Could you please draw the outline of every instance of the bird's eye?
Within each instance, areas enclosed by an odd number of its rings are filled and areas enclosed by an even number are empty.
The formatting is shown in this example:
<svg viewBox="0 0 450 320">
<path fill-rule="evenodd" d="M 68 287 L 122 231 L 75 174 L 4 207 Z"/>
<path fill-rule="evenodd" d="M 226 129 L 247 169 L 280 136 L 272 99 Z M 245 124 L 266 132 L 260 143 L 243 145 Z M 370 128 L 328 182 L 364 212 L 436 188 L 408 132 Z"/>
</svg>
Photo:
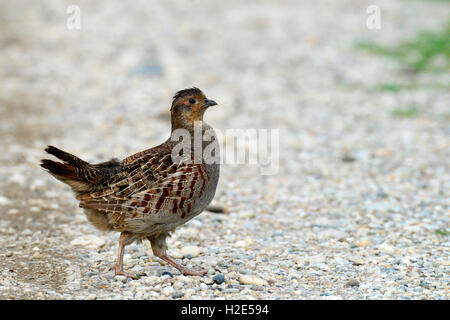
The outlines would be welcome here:
<svg viewBox="0 0 450 320">
<path fill-rule="evenodd" d="M 190 104 L 195 104 L 196 102 L 197 101 L 193 98 L 190 98 L 189 101 Z"/>
</svg>

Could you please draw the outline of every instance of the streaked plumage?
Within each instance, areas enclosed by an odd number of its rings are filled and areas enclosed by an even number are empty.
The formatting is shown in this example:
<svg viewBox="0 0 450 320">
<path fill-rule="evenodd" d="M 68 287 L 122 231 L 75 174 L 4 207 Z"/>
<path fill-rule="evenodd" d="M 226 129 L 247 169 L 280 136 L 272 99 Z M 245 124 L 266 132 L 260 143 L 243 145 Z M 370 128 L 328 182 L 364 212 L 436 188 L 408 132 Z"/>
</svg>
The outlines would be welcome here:
<svg viewBox="0 0 450 320">
<path fill-rule="evenodd" d="M 171 153 L 177 142 L 169 139 L 162 144 L 130 156 L 121 161 L 115 159 L 97 164 L 91 164 L 52 146 L 47 147 L 46 151 L 63 161 L 42 160 L 41 166 L 58 179 L 71 186 L 79 202 L 80 207 L 84 208 L 88 219 L 97 229 L 121 232 L 119 248 L 119 257 L 116 267 L 116 274 L 121 274 L 134 278 L 135 276 L 123 272 L 122 267 L 123 247 L 136 240 L 149 239 L 155 254 L 176 267 L 184 274 L 203 275 L 205 272 L 196 272 L 188 270 L 167 256 L 165 238 L 179 226 L 202 212 L 213 198 L 219 177 L 219 164 L 193 163 L 193 158 L 173 161 Z M 217 104 L 207 98 L 197 87 L 178 91 L 174 97 L 171 109 L 172 125 L 172 132 L 176 129 L 186 129 L 193 135 L 195 121 L 202 122 L 202 132 L 213 129 L 203 121 L 203 113 L 208 107 Z M 214 138 L 213 143 L 217 144 Z"/>
</svg>

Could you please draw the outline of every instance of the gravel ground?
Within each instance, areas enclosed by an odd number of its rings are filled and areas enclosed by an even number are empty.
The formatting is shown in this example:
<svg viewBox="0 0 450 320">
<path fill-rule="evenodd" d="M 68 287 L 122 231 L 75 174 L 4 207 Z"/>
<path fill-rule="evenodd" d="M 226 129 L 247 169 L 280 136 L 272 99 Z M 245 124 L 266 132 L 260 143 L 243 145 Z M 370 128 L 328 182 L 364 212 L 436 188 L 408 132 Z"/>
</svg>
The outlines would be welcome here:
<svg viewBox="0 0 450 320">
<path fill-rule="evenodd" d="M 450 91 L 433 83 L 449 83 L 449 74 L 422 74 L 414 76 L 415 89 L 390 92 L 373 90 L 381 82 L 407 83 L 412 77 L 390 61 L 355 49 L 353 44 L 361 38 L 392 45 L 425 29 L 438 29 L 449 18 L 448 3 L 436 1 L 377 1 L 382 10 L 382 30 L 366 29 L 366 9 L 373 1 L 191 1 L 182 5 L 176 1 L 129 2 L 87 1 L 10 1 L 0 3 L 0 136 L 0 299 L 449 299 L 449 228 Z M 195 84 L 222 105 L 207 113 L 207 121 L 217 128 L 268 128 L 280 130 L 279 174 L 262 176 L 257 165 L 223 165 L 215 202 L 227 210 L 224 214 L 205 212 L 177 230 L 169 241 L 170 253 L 192 268 L 210 270 L 205 277 L 185 277 L 153 256 L 148 243 L 129 245 L 125 257 L 125 269 L 149 275 L 137 281 L 117 276 L 110 269 L 116 258 L 118 234 L 104 234 L 89 224 L 69 189 L 39 168 L 45 145 L 52 144 L 90 161 L 103 161 L 113 156 L 122 157 L 160 143 L 169 135 L 168 102 L 175 91 Z M 81 30 L 67 30 L 67 5 L 78 4 L 81 9 Z M 393 109 L 414 105 L 420 112 L 413 118 L 393 117 Z"/>
</svg>

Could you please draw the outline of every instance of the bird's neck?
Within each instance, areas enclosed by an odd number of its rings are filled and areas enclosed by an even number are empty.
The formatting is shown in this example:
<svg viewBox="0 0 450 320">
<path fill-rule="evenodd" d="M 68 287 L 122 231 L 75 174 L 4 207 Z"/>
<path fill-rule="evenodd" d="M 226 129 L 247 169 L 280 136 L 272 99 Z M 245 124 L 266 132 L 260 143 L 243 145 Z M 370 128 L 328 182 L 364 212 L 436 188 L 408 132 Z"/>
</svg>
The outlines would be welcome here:
<svg viewBox="0 0 450 320">
<path fill-rule="evenodd" d="M 170 139 L 171 143 L 175 145 L 181 142 L 188 144 L 184 146 L 191 149 L 191 154 L 194 155 L 197 151 L 195 150 L 205 150 L 210 144 L 209 149 L 217 149 L 217 154 L 218 152 L 217 138 L 213 129 L 210 125 L 203 121 L 197 121 L 194 123 L 185 123 L 181 124 L 176 122 L 172 122 L 172 131 Z"/>
</svg>

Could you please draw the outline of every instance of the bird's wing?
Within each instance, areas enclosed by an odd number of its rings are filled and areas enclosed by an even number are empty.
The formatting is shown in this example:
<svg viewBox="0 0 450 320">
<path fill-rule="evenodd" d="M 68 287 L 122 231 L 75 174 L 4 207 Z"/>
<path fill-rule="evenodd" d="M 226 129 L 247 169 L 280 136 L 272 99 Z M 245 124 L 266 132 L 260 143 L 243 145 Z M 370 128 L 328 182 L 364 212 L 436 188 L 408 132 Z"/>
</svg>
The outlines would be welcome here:
<svg viewBox="0 0 450 320">
<path fill-rule="evenodd" d="M 127 218 L 148 217 L 156 221 L 164 220 L 169 215 L 176 219 L 179 213 L 182 217 L 190 213 L 197 198 L 204 192 L 206 183 L 210 178 L 202 164 L 186 163 L 177 164 L 169 160 L 170 154 L 156 160 L 149 159 L 147 163 L 136 168 L 133 174 L 114 183 L 108 191 L 103 190 L 102 194 L 96 194 L 92 198 L 81 201 L 80 206 L 116 214 L 119 221 Z"/>
</svg>

